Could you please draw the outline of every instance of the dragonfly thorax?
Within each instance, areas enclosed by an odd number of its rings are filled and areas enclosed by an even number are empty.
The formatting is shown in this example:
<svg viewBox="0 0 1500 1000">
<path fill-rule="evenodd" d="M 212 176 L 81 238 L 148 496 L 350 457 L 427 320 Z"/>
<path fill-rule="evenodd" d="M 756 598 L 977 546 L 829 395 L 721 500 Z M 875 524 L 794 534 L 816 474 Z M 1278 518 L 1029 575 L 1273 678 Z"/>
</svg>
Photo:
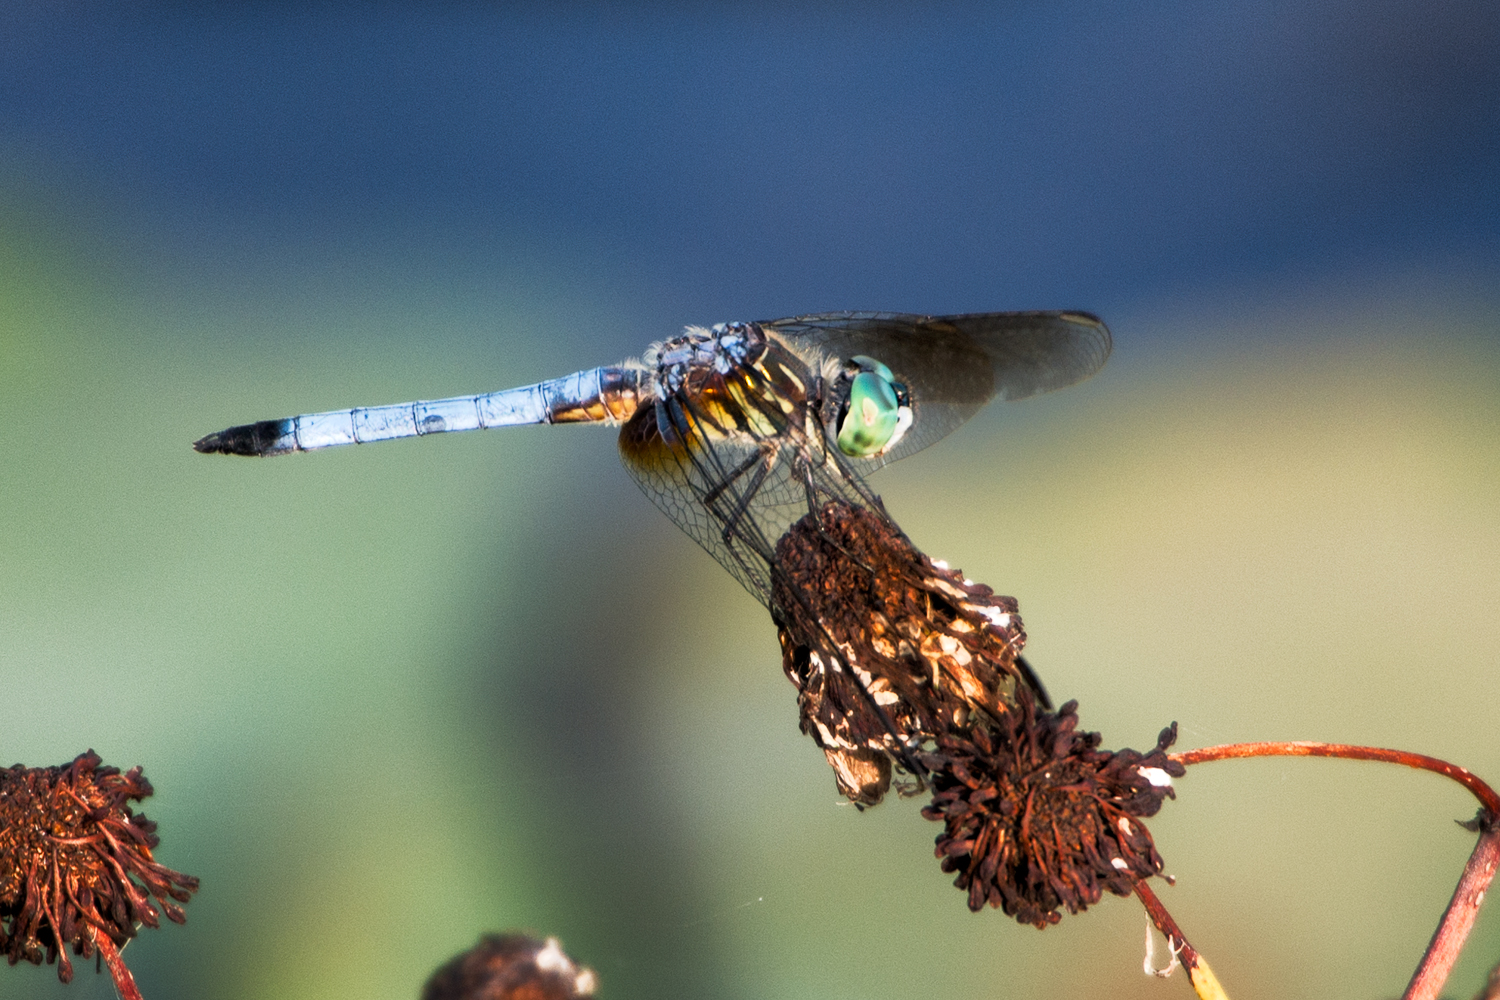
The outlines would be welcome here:
<svg viewBox="0 0 1500 1000">
<path fill-rule="evenodd" d="M 643 360 L 649 370 L 654 368 L 657 398 L 663 401 L 685 390 L 692 391 L 707 378 L 726 375 L 738 368 L 754 363 L 765 352 L 766 336 L 754 323 L 719 323 L 712 328 L 688 327 L 682 336 L 663 342 L 647 353 Z"/>
</svg>

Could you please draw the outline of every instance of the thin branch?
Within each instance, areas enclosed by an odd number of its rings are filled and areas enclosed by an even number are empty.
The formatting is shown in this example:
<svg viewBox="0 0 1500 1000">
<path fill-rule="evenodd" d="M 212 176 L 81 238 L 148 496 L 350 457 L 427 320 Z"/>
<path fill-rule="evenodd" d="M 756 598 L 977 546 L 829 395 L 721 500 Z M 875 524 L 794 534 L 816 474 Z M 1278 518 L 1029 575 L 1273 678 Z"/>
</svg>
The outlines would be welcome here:
<svg viewBox="0 0 1500 1000">
<path fill-rule="evenodd" d="M 1183 932 L 1145 880 L 1136 880 L 1134 888 L 1153 923 L 1167 939 L 1169 946 L 1188 973 L 1190 981 L 1201 1000 L 1228 1000 L 1228 996 L 1213 974 L 1206 961 L 1187 940 Z"/>
<path fill-rule="evenodd" d="M 121 1000 L 143 1000 L 131 974 L 114 942 L 107 934 L 97 933 L 94 938 L 94 943 L 110 971 Z"/>
<path fill-rule="evenodd" d="M 1474 924 L 1482 901 L 1500 863 L 1500 828 L 1492 822 L 1486 824 L 1434 935 L 1403 996 L 1403 1000 L 1435 1000 L 1453 967 Z"/>
<path fill-rule="evenodd" d="M 1485 782 L 1468 770 L 1430 756 L 1403 751 L 1355 745 L 1299 741 L 1242 743 L 1216 746 L 1172 754 L 1172 758 L 1186 765 L 1224 759 L 1269 756 L 1318 756 L 1373 760 L 1392 763 L 1442 774 L 1463 785 L 1474 795 L 1491 817 L 1500 817 L 1500 795 Z"/>
<path fill-rule="evenodd" d="M 1426 770 L 1448 777 L 1466 787 L 1480 802 L 1480 812 L 1472 824 L 1462 824 L 1481 834 L 1442 918 L 1406 990 L 1402 1000 L 1436 1000 L 1459 955 L 1477 917 L 1480 906 L 1500 864 L 1500 794 L 1472 772 L 1436 758 L 1410 752 L 1364 746 L 1297 741 L 1234 744 L 1206 748 L 1170 755 L 1185 765 L 1225 759 L 1270 756 L 1320 756 L 1381 761 Z"/>
</svg>

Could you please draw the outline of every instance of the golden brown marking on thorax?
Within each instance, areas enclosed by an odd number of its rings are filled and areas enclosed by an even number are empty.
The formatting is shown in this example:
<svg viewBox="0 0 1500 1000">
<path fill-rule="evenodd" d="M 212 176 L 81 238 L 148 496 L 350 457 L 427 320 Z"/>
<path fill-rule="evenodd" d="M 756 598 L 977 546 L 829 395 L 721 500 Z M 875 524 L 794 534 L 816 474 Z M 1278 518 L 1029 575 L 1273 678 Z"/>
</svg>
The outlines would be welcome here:
<svg viewBox="0 0 1500 1000">
<path fill-rule="evenodd" d="M 659 469 L 672 454 L 672 450 L 660 436 L 654 403 L 638 407 L 621 429 L 618 441 L 618 447 L 623 459 L 630 465 L 649 470 Z"/>
</svg>

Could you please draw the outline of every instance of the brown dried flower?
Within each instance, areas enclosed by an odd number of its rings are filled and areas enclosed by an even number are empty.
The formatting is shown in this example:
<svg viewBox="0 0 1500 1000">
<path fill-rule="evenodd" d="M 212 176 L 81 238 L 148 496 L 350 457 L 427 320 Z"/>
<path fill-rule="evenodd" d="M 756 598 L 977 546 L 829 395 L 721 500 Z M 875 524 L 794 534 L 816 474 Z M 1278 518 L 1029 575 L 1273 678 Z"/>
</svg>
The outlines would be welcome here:
<svg viewBox="0 0 1500 1000">
<path fill-rule="evenodd" d="M 841 501 L 832 501 L 796 522 L 777 544 L 772 600 L 782 646 L 784 671 L 798 689 L 803 728 L 825 751 L 842 793 L 861 806 L 879 802 L 889 786 L 892 763 L 912 765 L 911 751 L 942 730 L 966 726 L 972 714 L 996 716 L 1014 712 L 1016 688 L 1026 687 L 1027 675 L 1017 660 L 1025 639 L 1016 602 L 923 555 L 885 516 Z"/>
<path fill-rule="evenodd" d="M 577 966 L 562 950 L 556 937 L 543 942 L 524 934 L 511 933 L 502 935 L 485 934 L 471 950 L 456 957 L 435 972 L 423 988 L 422 1000 L 580 1000 L 593 995 L 597 979 L 591 970 Z"/>
<path fill-rule="evenodd" d="M 28 768 L 18 764 L 0 772 L 0 946 L 12 966 L 23 959 L 37 965 L 59 961 L 59 979 L 65 983 L 72 980 L 72 966 L 66 948 L 85 958 L 91 957 L 102 933 L 118 947 L 137 934 L 137 924 L 159 927 L 159 911 L 178 924 L 186 920 L 182 909 L 167 899 L 187 902 L 199 881 L 154 862 L 151 851 L 159 843 L 154 824 L 125 804 L 152 795 L 153 789 L 137 767 L 125 773 L 101 764 L 101 758 L 91 750 L 60 767 Z"/>
<path fill-rule="evenodd" d="M 934 798 L 923 814 L 946 825 L 936 851 L 975 911 L 989 904 L 1041 928 L 1099 901 L 1104 890 L 1128 896 L 1138 880 L 1159 873 L 1163 863 L 1141 818 L 1155 814 L 1184 768 L 1166 757 L 1176 726 L 1163 731 L 1152 753 L 1101 751 L 1099 734 L 1077 732 L 1076 702 L 1050 712 L 1039 684 L 1019 656 L 1025 639 L 1015 603 L 919 552 L 883 513 L 832 500 L 793 524 L 777 544 L 771 601 L 783 650 L 783 670 L 798 689 L 803 728 L 825 751 L 841 792 L 861 807 L 881 801 L 896 766 L 930 780 Z"/>
<path fill-rule="evenodd" d="M 1156 749 L 1144 755 L 1130 749 L 1113 752 L 1099 750 L 1099 733 L 1077 732 L 1076 702 L 1069 702 L 1055 713 L 1038 710 L 1024 688 L 1019 699 L 1024 710 L 937 735 L 934 750 L 921 756 L 932 772 L 933 799 L 922 815 L 946 824 L 935 849 L 945 871 L 958 873 L 954 885 L 967 890 L 969 907 L 976 911 L 988 904 L 1040 929 L 1059 920 L 1062 906 L 1074 914 L 1099 901 L 1104 890 L 1129 896 L 1136 880 L 1161 873 L 1162 861 L 1141 818 L 1156 814 L 1164 797 L 1174 795 L 1168 779 L 1186 772 L 1165 753 L 1176 737 L 1176 724 L 1162 731 Z"/>
</svg>

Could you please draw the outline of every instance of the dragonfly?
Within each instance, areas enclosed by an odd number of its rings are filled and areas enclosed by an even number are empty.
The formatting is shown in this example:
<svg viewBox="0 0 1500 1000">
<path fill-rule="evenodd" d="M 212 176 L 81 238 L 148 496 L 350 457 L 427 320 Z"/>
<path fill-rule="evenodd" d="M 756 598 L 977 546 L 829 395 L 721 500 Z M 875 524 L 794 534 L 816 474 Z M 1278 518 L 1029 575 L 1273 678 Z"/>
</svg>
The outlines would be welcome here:
<svg viewBox="0 0 1500 1000">
<path fill-rule="evenodd" d="M 623 465 L 652 502 L 709 553 L 781 622 L 792 618 L 787 578 L 778 564 L 777 544 L 799 520 L 836 504 L 890 519 L 865 480 L 870 473 L 942 439 L 992 399 L 1017 400 L 1080 382 L 1101 369 L 1112 350 L 1111 334 L 1099 317 L 1080 311 L 1051 311 L 936 316 L 874 312 L 844 312 L 686 328 L 682 335 L 651 345 L 638 359 L 487 394 L 307 414 L 231 427 L 194 442 L 197 452 L 268 456 L 441 433 L 535 424 L 596 423 L 620 427 L 618 443 Z M 1046 693 L 1023 659 L 1018 665 L 1045 705 Z M 893 735 L 886 713 L 870 702 Z"/>
</svg>

